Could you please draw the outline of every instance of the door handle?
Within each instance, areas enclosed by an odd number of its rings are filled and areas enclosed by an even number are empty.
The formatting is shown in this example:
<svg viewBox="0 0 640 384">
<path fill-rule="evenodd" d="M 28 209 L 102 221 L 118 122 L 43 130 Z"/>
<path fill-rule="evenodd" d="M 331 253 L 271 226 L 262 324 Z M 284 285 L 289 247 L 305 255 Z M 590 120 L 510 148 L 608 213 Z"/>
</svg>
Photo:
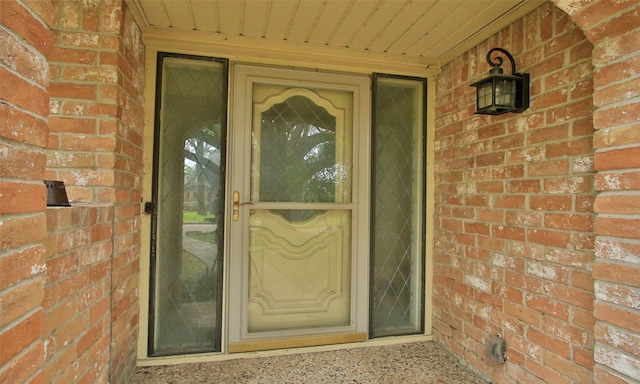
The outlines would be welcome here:
<svg viewBox="0 0 640 384">
<path fill-rule="evenodd" d="M 243 205 L 250 205 L 253 203 L 249 202 L 245 202 L 241 203 L 239 201 L 239 193 L 238 191 L 234 191 L 233 196 L 233 220 L 237 222 L 239 219 L 239 214 L 240 206 Z"/>
</svg>

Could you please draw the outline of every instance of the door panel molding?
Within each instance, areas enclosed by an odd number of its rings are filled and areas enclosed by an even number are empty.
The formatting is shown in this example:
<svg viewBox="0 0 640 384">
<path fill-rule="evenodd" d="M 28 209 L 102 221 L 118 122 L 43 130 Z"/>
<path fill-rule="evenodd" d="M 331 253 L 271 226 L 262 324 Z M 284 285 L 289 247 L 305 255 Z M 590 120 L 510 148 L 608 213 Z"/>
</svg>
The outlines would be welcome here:
<svg viewBox="0 0 640 384">
<path fill-rule="evenodd" d="M 230 176 L 228 194 L 239 191 L 240 201 L 251 201 L 238 206 L 238 221 L 227 221 L 229 280 L 227 301 L 228 347 L 229 352 L 282 348 L 339 343 L 343 340 L 366 341 L 368 309 L 369 237 L 369 160 L 370 82 L 368 77 L 241 65 L 236 65 L 232 67 L 233 87 L 230 133 L 231 143 L 229 154 Z M 329 100 L 331 94 L 349 94 L 353 111 L 349 119 L 353 125 L 344 133 L 335 132 L 348 137 L 336 138 L 336 157 L 340 160 L 349 158 L 352 178 L 344 186 L 336 185 L 335 203 L 319 202 L 293 202 L 289 205 L 278 202 L 261 202 L 257 200 L 256 164 L 260 156 L 254 156 L 251 145 L 260 139 L 252 129 L 253 124 L 260 123 L 258 111 L 267 110 L 273 105 L 286 100 L 293 95 L 305 97 L 322 106 L 344 123 L 344 111 Z M 328 231 L 303 238 L 307 249 L 313 243 L 322 245 L 311 252 L 328 262 L 330 267 L 326 274 L 315 278 L 321 287 L 298 298 L 304 313 L 322 313 L 339 301 L 346 304 L 343 321 L 321 321 L 325 326 L 306 326 L 302 328 L 280 329 L 275 325 L 262 330 L 249 323 L 250 311 L 257 310 L 282 316 L 292 315 L 294 311 L 284 303 L 297 300 L 285 289 L 279 293 L 268 285 L 275 283 L 261 280 L 249 285 L 248 275 L 259 270 L 261 259 L 277 257 L 278 251 L 268 249 L 278 245 L 286 249 L 301 246 L 283 232 L 300 230 L 313 231 L 314 223 L 307 223 L 299 228 L 297 222 L 288 222 L 289 229 L 264 231 L 253 242 L 249 233 L 261 228 L 255 220 L 268 220 L 279 229 L 278 214 L 266 213 L 270 209 L 301 210 L 346 210 L 350 215 L 348 222 L 342 224 L 353 241 L 338 232 L 339 223 Z M 280 271 L 287 270 L 300 253 L 289 249 L 281 259 Z M 259 95 L 258 100 L 252 101 L 256 84 L 273 86 L 275 95 Z M 344 250 L 349 257 L 343 261 L 332 257 L 336 246 Z M 258 252 L 255 241 L 267 245 Z"/>
</svg>

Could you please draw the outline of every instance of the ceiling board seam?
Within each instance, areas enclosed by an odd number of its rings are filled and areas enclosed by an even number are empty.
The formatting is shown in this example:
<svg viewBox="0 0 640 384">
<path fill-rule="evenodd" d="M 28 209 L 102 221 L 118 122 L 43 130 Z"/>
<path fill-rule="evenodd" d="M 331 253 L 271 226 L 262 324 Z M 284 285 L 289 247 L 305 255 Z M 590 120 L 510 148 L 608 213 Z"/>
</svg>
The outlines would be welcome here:
<svg viewBox="0 0 640 384">
<path fill-rule="evenodd" d="M 325 45 L 330 45 L 330 43 L 334 36 L 337 32 L 349 13 L 350 13 L 353 7 L 356 0 L 351 0 L 349 4 L 338 21 L 335 25 L 332 31 L 329 35 L 325 41 Z"/>
<path fill-rule="evenodd" d="M 358 34 L 362 31 L 363 27 L 367 25 L 369 21 L 370 21 L 380 8 L 382 6 L 383 0 L 379 0 L 375 7 L 372 10 L 367 17 L 355 31 L 352 36 L 347 43 L 346 47 L 350 47 L 352 43 Z"/>
<path fill-rule="evenodd" d="M 216 31 L 219 33 L 223 32 L 221 30 L 220 9 L 220 5 L 218 1 L 216 1 L 215 4 L 215 13 L 216 27 Z"/>
<path fill-rule="evenodd" d="M 427 38 L 430 33 L 434 30 L 443 22 L 445 18 L 443 18 L 433 25 L 433 27 L 413 44 L 404 51 L 406 52 L 411 50 L 419 44 L 426 38 Z M 460 3 L 462 4 L 458 6 L 454 9 L 456 10 L 459 8 L 464 6 L 464 3 Z M 420 54 L 421 58 L 424 54 Z"/>
<path fill-rule="evenodd" d="M 262 38 L 266 38 L 268 28 L 272 10 L 273 2 L 273 0 L 269 0 L 267 3 L 267 9 L 265 13 L 265 17 L 263 21 L 263 26 L 261 36 Z"/>
<path fill-rule="evenodd" d="M 246 6 L 246 2 L 245 0 L 241 0 L 240 11 L 240 19 L 239 34 L 242 36 L 246 35 L 245 34 L 245 16 Z"/>
<path fill-rule="evenodd" d="M 409 25 L 398 38 L 393 41 L 390 45 L 386 47 L 385 52 L 387 52 L 393 48 L 396 44 L 404 39 L 407 34 L 412 28 L 420 23 L 427 15 L 435 6 L 437 2 L 433 2 L 427 9 L 414 20 L 414 22 Z M 404 52 L 401 53 L 404 54 Z"/>
<path fill-rule="evenodd" d="M 478 29 L 477 29 L 470 34 L 469 37 L 472 37 L 479 33 L 481 33 L 487 26 L 492 24 L 513 10 L 516 7 L 513 7 L 504 13 L 503 13 L 498 16 L 491 18 L 491 21 Z M 430 47 L 430 49 L 435 49 L 443 45 L 443 41 L 440 41 Z M 471 19 L 467 19 L 466 21 L 459 26 L 459 28 L 463 28 L 471 22 Z M 475 14 L 477 16 L 483 15 L 487 13 L 487 8 Z M 452 48 L 446 49 L 445 53 L 446 52 L 451 50 Z M 461 42 L 462 44 L 466 39 Z M 421 53 L 424 55 L 426 52 Z M 469 30 L 473 30 L 470 27 Z M 458 46 L 460 43 L 455 45 Z"/>
<path fill-rule="evenodd" d="M 196 30 L 197 28 L 196 20 L 195 19 L 195 15 L 193 9 L 192 0 L 187 0 L 187 4 L 190 12 L 189 13 L 191 18 L 193 29 Z"/>
<path fill-rule="evenodd" d="M 300 4 L 301 0 L 298 0 L 295 4 L 292 10 L 290 20 L 289 18 L 289 23 L 285 32 L 284 36 L 284 40 L 289 40 L 289 35 L 294 24 L 295 17 L 298 11 Z"/>
<path fill-rule="evenodd" d="M 327 4 L 327 0 L 323 1 L 316 15 L 314 20 L 305 37 L 305 42 L 309 42 L 315 30 L 322 15 L 326 9 Z"/>
<path fill-rule="evenodd" d="M 383 27 L 378 30 L 378 33 L 373 36 L 369 41 L 366 46 L 366 49 L 369 49 L 370 45 L 380 36 L 385 32 L 402 11 L 406 9 L 413 1 L 408 1 L 404 3 L 404 4 L 387 22 Z"/>
<path fill-rule="evenodd" d="M 162 0 L 162 8 L 168 21 L 169 21 L 169 26 L 173 28 L 173 21 L 172 21 L 168 11 L 167 10 L 166 5 L 164 0 Z"/>
</svg>

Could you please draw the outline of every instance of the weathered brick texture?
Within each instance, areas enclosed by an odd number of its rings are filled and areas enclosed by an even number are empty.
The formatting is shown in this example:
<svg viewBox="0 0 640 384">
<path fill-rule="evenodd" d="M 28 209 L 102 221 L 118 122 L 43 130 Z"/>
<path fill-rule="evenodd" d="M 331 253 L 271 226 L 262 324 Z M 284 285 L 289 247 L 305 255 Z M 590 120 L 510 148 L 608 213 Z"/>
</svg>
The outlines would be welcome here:
<svg viewBox="0 0 640 384">
<path fill-rule="evenodd" d="M 44 176 L 46 155 L 48 102 L 49 67 L 46 58 L 51 49 L 53 37 L 46 19 L 40 16 L 52 11 L 51 5 L 43 1 L 38 10 L 31 10 L 18 1 L 9 0 L 1 2 L 0 11 L 0 383 L 41 382 L 41 366 L 44 360 L 42 335 L 44 327 L 44 311 L 42 306 L 45 266 L 44 262 L 46 233 Z"/>
<path fill-rule="evenodd" d="M 639 25 L 640 3 L 632 1 L 612 2 L 593 1 L 578 3 L 559 1 L 559 5 L 572 17 L 593 44 L 594 87 L 593 100 L 596 108 L 593 119 L 595 128 L 594 141 L 595 154 L 594 164 L 597 172 L 594 185 L 597 192 L 594 205 L 597 215 L 594 224 L 596 258 L 593 267 L 595 295 L 594 312 L 595 316 L 594 381 L 598 383 L 620 383 L 640 381 L 640 326 L 640 246 L 640 227 L 638 216 L 640 208 L 636 192 L 640 190 L 640 142 L 639 127 L 640 95 L 638 84 L 640 80 L 639 60 L 640 56 L 640 29 Z"/>
<path fill-rule="evenodd" d="M 43 306 L 44 310 L 45 360 L 43 366 L 43 377 L 45 383 L 98 382 L 109 382 L 110 309 L 109 305 L 111 293 L 111 263 L 114 214 L 113 207 L 108 206 L 100 207 L 91 207 L 51 208 L 46 212 L 48 232 Z"/>
<path fill-rule="evenodd" d="M 0 213 L 0 360 L 0 383 L 44 382 L 49 383 L 122 383 L 127 382 L 134 369 L 138 314 L 137 291 L 140 244 L 139 234 L 143 91 L 144 49 L 138 28 L 121 0 L 77 1 L 25 1 L 3 0 L 0 9 Z M 64 180 L 73 208 L 46 208 L 44 179 Z"/>
<path fill-rule="evenodd" d="M 556 0 L 543 6 L 445 66 L 437 81 L 436 131 L 435 227 L 433 319 L 435 339 L 496 383 L 622 383 L 640 381 L 640 228 L 638 223 L 640 180 L 640 93 L 638 87 L 640 76 L 640 4 L 636 1 L 586 1 Z M 144 46 L 138 28 L 122 0 L 0 0 L 0 304 L 0 383 L 91 382 L 126 383 L 134 367 L 138 314 L 137 292 L 140 245 L 140 184 L 142 168 Z M 503 46 L 515 55 L 519 70 L 531 73 L 532 107 L 523 114 L 494 117 L 473 116 L 474 92 L 467 84 L 486 75 L 485 53 L 493 46 Z M 508 363 L 502 367 L 485 362 L 482 342 L 492 333 L 504 334 L 509 345 Z M 74 208 L 45 208 L 44 179 L 65 180 Z"/>
<path fill-rule="evenodd" d="M 445 66 L 436 81 L 436 231 L 434 265 L 434 316 L 435 339 L 496 382 L 527 382 L 586 383 L 592 381 L 594 335 L 592 266 L 594 257 L 594 167 L 593 154 L 591 45 L 578 27 L 566 19 L 567 15 L 552 5 L 546 4 Z M 531 107 L 523 113 L 489 117 L 475 114 L 475 89 L 468 84 L 489 74 L 485 54 L 495 46 L 507 49 L 514 55 L 519 71 L 531 74 Z M 490 334 L 503 334 L 509 348 L 506 365 L 493 364 L 484 357 L 484 342 Z M 503 66 L 508 74 L 511 69 L 507 60 Z"/>
</svg>

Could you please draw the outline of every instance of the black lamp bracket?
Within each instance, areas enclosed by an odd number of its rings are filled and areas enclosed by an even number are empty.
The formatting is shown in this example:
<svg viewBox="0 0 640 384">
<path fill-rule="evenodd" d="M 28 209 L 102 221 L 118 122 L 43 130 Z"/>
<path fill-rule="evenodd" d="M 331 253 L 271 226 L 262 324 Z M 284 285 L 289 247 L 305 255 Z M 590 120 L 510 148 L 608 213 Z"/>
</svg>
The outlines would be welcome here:
<svg viewBox="0 0 640 384">
<path fill-rule="evenodd" d="M 509 52 L 504 49 L 496 47 L 491 49 L 487 54 L 486 59 L 488 63 L 492 68 L 490 71 L 491 74 L 498 73 L 502 73 L 502 69 L 501 66 L 504 60 L 501 56 L 497 56 L 492 60 L 491 55 L 495 50 L 505 55 L 509 60 L 511 64 L 512 70 L 511 74 L 516 76 L 516 66 L 515 61 L 513 57 Z"/>
</svg>

